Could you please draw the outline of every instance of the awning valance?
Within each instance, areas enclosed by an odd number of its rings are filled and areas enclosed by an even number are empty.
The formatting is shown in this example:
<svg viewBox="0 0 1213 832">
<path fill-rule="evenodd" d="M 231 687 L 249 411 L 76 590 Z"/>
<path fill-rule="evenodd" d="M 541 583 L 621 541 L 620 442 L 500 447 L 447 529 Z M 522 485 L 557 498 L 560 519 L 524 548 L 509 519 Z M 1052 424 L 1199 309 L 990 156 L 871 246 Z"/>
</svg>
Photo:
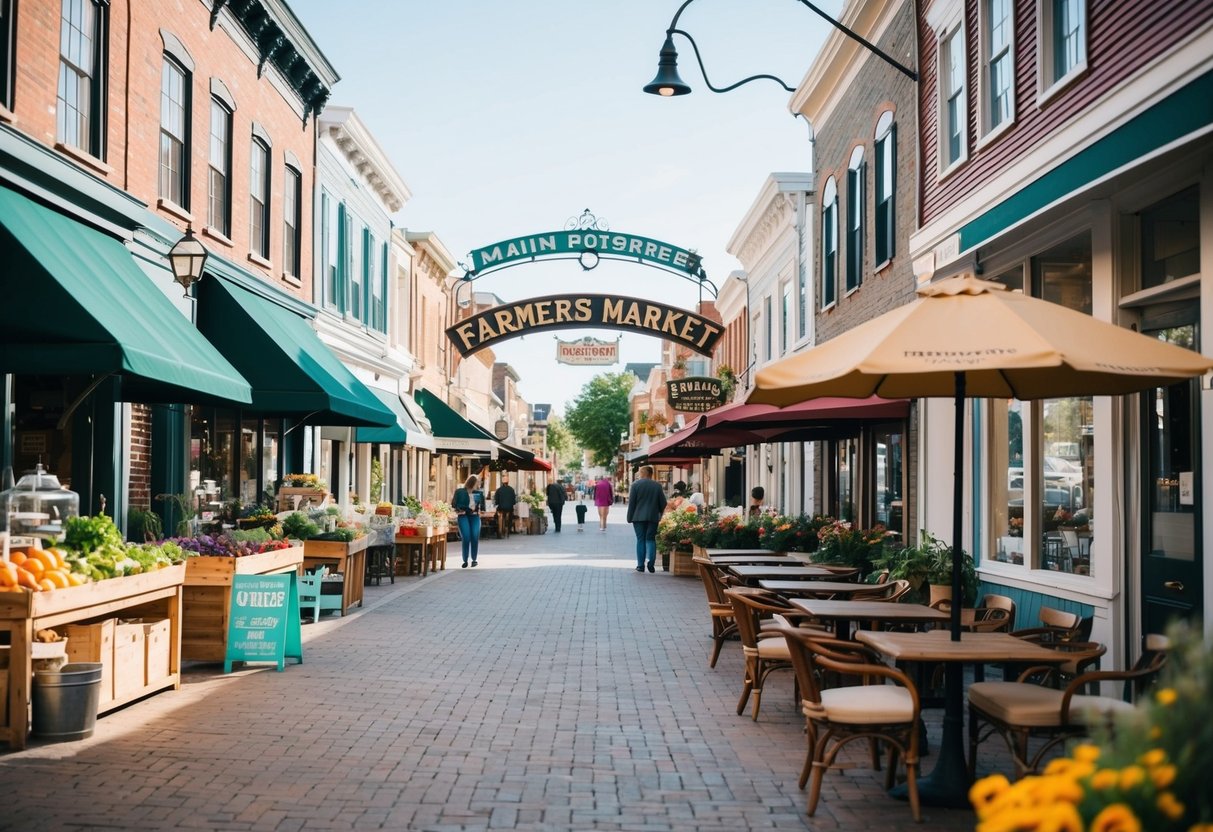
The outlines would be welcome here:
<svg viewBox="0 0 1213 832">
<path fill-rule="evenodd" d="M 496 456 L 501 444 L 491 433 L 462 416 L 436 395 L 423 388 L 417 390 L 414 396 L 430 422 L 437 452 L 451 454 Z"/>
<path fill-rule="evenodd" d="M 433 451 L 435 448 L 434 437 L 424 430 L 416 423 L 407 409 L 399 394 L 377 388 L 370 387 L 371 392 L 390 410 L 396 415 L 397 424 L 386 427 L 357 427 L 354 441 L 361 443 L 384 444 L 405 444 L 415 447 Z"/>
<path fill-rule="evenodd" d="M 198 326 L 209 341 L 243 374 L 253 388 L 251 410 L 268 414 L 295 415 L 314 425 L 390 427 L 397 424 L 397 416 L 348 370 L 320 339 L 306 319 L 284 307 L 227 280 L 208 274 L 198 285 Z"/>
<path fill-rule="evenodd" d="M 250 386 L 242 376 L 193 326 L 138 265 L 122 242 L 5 188 L 0 188 L 0 249 L 5 257 L 2 282 L 5 300 L 0 317 L 0 372 L 21 374 L 86 375 L 114 373 L 121 376 L 123 399 L 147 402 L 251 402 Z"/>
</svg>

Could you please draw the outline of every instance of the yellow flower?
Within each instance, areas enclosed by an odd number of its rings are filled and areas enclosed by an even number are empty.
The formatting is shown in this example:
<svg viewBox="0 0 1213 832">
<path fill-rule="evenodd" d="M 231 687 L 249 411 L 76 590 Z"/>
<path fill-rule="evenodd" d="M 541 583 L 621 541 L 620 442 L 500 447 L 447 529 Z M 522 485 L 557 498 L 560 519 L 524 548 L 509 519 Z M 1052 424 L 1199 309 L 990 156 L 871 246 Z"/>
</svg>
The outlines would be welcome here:
<svg viewBox="0 0 1213 832">
<path fill-rule="evenodd" d="M 1184 805 L 1177 800 L 1171 792 L 1163 792 L 1156 798 L 1156 805 L 1160 812 L 1170 820 L 1178 820 L 1183 816 L 1185 809 Z"/>
<path fill-rule="evenodd" d="M 1089 743 L 1084 743 L 1077 746 L 1073 749 L 1072 757 L 1078 761 L 1093 763 L 1099 759 L 1101 752 L 1100 747 Z"/>
<path fill-rule="evenodd" d="M 1173 688 L 1163 688 L 1156 692 L 1156 701 L 1165 707 L 1172 705 L 1177 700 L 1178 695 Z"/>
<path fill-rule="evenodd" d="M 1113 769 L 1100 769 L 1090 778 L 1090 784 L 1093 789 L 1102 790 L 1110 789 L 1115 787 L 1119 781 L 1119 775 L 1117 771 Z"/>
<path fill-rule="evenodd" d="M 1176 767 L 1169 764 L 1167 765 L 1160 765 L 1151 770 L 1150 775 L 1152 781 L 1155 787 L 1160 790 L 1167 788 L 1174 782 L 1176 775 Z"/>
<path fill-rule="evenodd" d="M 1156 748 L 1142 754 L 1139 758 L 1139 762 L 1143 765 L 1150 767 L 1161 765 L 1166 759 L 1166 754 L 1164 750 Z"/>
<path fill-rule="evenodd" d="M 1093 773 L 1094 767 L 1091 762 L 1084 760 L 1064 758 L 1052 759 L 1047 765 L 1043 774 L 1048 777 L 1081 778 Z"/>
<path fill-rule="evenodd" d="M 1129 790 L 1143 783 L 1145 779 L 1145 772 L 1140 766 L 1130 765 L 1121 770 L 1120 775 L 1120 788 L 1124 790 Z"/>
<path fill-rule="evenodd" d="M 976 832 L 1031 832 L 1039 827 L 1039 811 L 1033 808 L 1029 809 L 1015 807 L 980 822 L 976 828 Z"/>
<path fill-rule="evenodd" d="M 1189 828 L 1188 832 L 1213 832 L 1213 823 L 1198 823 Z"/>
<path fill-rule="evenodd" d="M 975 809 L 980 819 L 984 819 L 988 814 L 988 810 L 993 802 L 1010 788 L 1010 784 L 1006 776 L 1002 774 L 994 774 L 975 782 L 970 789 L 969 798 Z"/>
<path fill-rule="evenodd" d="M 1083 821 L 1075 805 L 1068 803 L 1060 803 L 1046 809 L 1037 828 L 1036 832 L 1083 832 Z"/>
<path fill-rule="evenodd" d="M 1089 832 L 1141 832 L 1140 821 L 1129 807 L 1122 803 L 1117 803 L 1106 807 L 1100 811 L 1092 821 L 1089 827 Z"/>
</svg>

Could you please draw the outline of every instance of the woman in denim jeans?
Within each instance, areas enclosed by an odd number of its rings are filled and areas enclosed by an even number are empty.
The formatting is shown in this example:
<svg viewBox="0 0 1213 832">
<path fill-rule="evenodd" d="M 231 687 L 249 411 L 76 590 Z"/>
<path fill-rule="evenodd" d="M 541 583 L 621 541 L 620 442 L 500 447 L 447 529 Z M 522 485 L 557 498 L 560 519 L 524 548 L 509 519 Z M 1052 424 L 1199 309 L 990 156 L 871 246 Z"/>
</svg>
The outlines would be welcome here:
<svg viewBox="0 0 1213 832">
<path fill-rule="evenodd" d="M 475 492 L 479 481 L 476 475 L 470 475 L 462 486 L 456 490 L 452 500 L 452 505 L 457 514 L 457 519 L 462 546 L 462 568 L 468 568 L 470 554 L 471 566 L 477 566 L 478 545 L 481 527 L 478 498 Z"/>
</svg>

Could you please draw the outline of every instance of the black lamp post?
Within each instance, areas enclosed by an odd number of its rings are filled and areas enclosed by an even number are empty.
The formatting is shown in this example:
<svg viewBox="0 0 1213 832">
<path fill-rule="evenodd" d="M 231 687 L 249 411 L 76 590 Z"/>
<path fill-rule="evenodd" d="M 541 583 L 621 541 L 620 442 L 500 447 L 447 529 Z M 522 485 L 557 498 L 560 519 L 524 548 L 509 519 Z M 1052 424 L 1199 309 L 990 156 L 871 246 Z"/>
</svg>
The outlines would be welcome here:
<svg viewBox="0 0 1213 832">
<path fill-rule="evenodd" d="M 686 38 L 691 44 L 706 85 L 712 91 L 718 93 L 728 92 L 749 82 L 760 79 L 768 79 L 777 83 L 790 93 L 796 91 L 777 77 L 767 74 L 753 75 L 725 87 L 717 88 L 709 81 L 696 43 L 689 33 L 676 27 L 682 13 L 693 0 L 684 0 L 677 10 L 666 32 L 666 38 L 660 51 L 658 69 L 655 79 L 643 88 L 644 92 L 665 97 L 685 95 L 691 92 L 691 87 L 680 78 L 677 69 L 678 55 L 673 43 L 673 35 L 678 34 Z M 824 13 L 808 0 L 796 0 L 914 81 L 918 80 L 917 73 L 897 61 L 872 43 Z"/>
<path fill-rule="evenodd" d="M 207 250 L 195 236 L 192 230 L 192 226 L 188 226 L 185 236 L 175 244 L 168 254 L 174 278 L 182 287 L 186 297 L 190 297 L 189 291 L 191 286 L 201 278 L 207 256 Z"/>
</svg>

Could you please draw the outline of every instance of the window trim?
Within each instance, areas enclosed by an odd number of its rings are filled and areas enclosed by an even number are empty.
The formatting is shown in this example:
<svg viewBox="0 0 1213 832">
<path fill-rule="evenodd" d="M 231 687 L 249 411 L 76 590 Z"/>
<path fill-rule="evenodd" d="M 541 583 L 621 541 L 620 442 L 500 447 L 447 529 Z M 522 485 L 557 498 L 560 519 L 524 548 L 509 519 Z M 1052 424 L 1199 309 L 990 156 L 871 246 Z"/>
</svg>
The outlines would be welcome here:
<svg viewBox="0 0 1213 832">
<path fill-rule="evenodd" d="M 82 9 L 85 3 L 91 5 L 94 14 L 91 33 L 93 48 L 89 78 L 89 90 L 86 103 L 88 107 L 88 127 L 84 145 L 68 141 L 59 131 L 59 109 L 63 91 L 56 78 L 56 144 L 64 148 L 72 148 L 105 163 L 107 148 L 108 75 L 109 59 L 108 40 L 109 4 L 103 0 L 83 0 Z M 11 3 L 10 8 L 12 21 L 12 67 L 11 84 L 15 89 L 15 31 L 16 3 Z M 65 61 L 61 48 L 58 53 L 58 71 L 61 78 Z M 60 4 L 60 43 L 62 43 L 62 27 L 65 21 Z M 75 72 L 75 64 L 68 64 Z"/>
<path fill-rule="evenodd" d="M 873 272 L 877 273 L 886 268 L 896 255 L 897 155 L 897 135 L 895 113 L 891 110 L 885 110 L 878 119 L 874 136 L 873 171 L 873 258 L 875 262 Z M 879 246 L 882 221 L 887 225 L 885 232 L 887 251 L 881 251 Z M 887 177 L 889 181 L 889 197 L 882 203 L 880 199 L 881 187 Z M 889 169 L 885 172 L 883 148 L 887 141 L 889 150 Z"/>
<path fill-rule="evenodd" d="M 937 143 L 937 167 L 939 178 L 944 178 L 967 161 L 969 154 L 968 131 L 968 79 L 967 42 L 963 17 L 941 30 L 937 38 Z M 947 107 L 950 96 L 946 94 L 943 80 L 945 76 L 945 53 L 950 59 L 951 49 L 947 44 L 958 36 L 960 40 L 963 68 L 962 72 L 963 86 L 960 94 L 963 99 L 961 110 L 961 145 L 958 155 L 953 159 L 945 157 L 945 149 L 948 145 L 947 126 Z"/>
<path fill-rule="evenodd" d="M 837 287 L 838 273 L 838 199 L 836 178 L 832 175 L 827 178 L 823 192 L 821 213 L 822 217 L 821 282 L 821 310 L 824 311 L 835 306 L 838 299 Z M 826 300 L 828 287 L 830 300 Z"/>
<path fill-rule="evenodd" d="M 866 172 L 865 149 L 862 144 L 854 146 L 848 163 L 846 199 L 847 213 L 845 235 L 846 250 L 844 283 L 845 287 L 844 297 L 850 295 L 862 287 L 864 275 L 864 260 L 866 213 Z"/>
<path fill-rule="evenodd" d="M 271 232 L 270 225 L 271 211 L 272 159 L 270 146 L 259 136 L 254 133 L 250 142 L 249 172 L 250 178 L 249 201 L 249 253 L 269 263 Z M 260 239 L 254 239 L 254 229 L 253 222 L 258 213 L 254 188 L 255 183 L 253 163 L 258 148 L 264 150 L 264 162 L 261 182 L 264 199 L 259 211 L 261 220 L 261 230 Z"/>
<path fill-rule="evenodd" d="M 233 151 L 232 147 L 234 114 L 222 98 L 212 95 L 210 112 L 211 124 L 208 134 L 207 185 L 207 225 L 230 240 L 232 225 L 232 181 Z M 224 180 L 224 191 L 222 198 L 224 209 L 223 223 L 216 224 L 212 208 L 213 196 L 211 192 L 211 171 L 218 172 L 210 155 L 210 142 L 214 136 L 214 117 L 217 109 L 226 115 L 225 156 L 224 162 L 225 170 L 221 172 Z"/>
<path fill-rule="evenodd" d="M 288 161 L 284 166 L 283 187 L 283 254 L 282 265 L 284 277 L 300 280 L 302 276 L 302 195 L 303 181 L 302 172 Z M 288 213 L 289 204 L 288 193 L 294 201 L 294 211 Z M 288 265 L 293 259 L 294 271 L 288 270 Z M 292 177 L 295 185 L 291 189 Z M 292 254 L 288 258 L 288 250 Z"/>
<path fill-rule="evenodd" d="M 1053 51 L 1054 19 L 1052 12 L 1052 4 L 1054 0 L 1037 0 L 1037 29 L 1038 33 L 1037 66 L 1037 106 L 1044 106 L 1067 89 L 1087 72 L 1089 67 L 1090 25 L 1090 10 L 1088 0 L 1077 0 L 1082 17 L 1082 30 L 1081 37 L 1082 57 L 1065 75 L 1054 81 L 1049 80 L 1054 72 L 1056 56 Z"/>
<path fill-rule="evenodd" d="M 990 53 L 991 43 L 989 5 L 992 0 L 980 0 L 978 8 L 979 70 L 977 78 L 977 95 L 979 106 L 977 129 L 978 134 L 976 146 L 982 148 L 1002 135 L 1017 122 L 1017 100 L 1015 92 L 1016 68 L 1015 9 L 1013 0 L 1006 0 L 1008 9 L 1007 22 L 1008 37 L 1005 51 L 1010 63 L 1009 112 L 1007 118 L 1000 124 L 992 127 L 990 68 L 992 64 Z"/>
<path fill-rule="evenodd" d="M 167 51 L 162 54 L 161 81 L 161 99 L 163 99 L 163 74 L 166 67 L 172 67 L 181 73 L 183 90 L 182 101 L 183 122 L 182 127 L 182 136 L 178 137 L 166 131 L 162 113 L 159 122 L 158 141 L 157 191 L 161 204 L 173 205 L 181 212 L 186 214 L 190 212 L 192 143 L 192 71 L 185 66 L 173 55 Z M 166 134 L 173 140 L 180 140 L 182 147 L 182 162 L 180 174 L 181 201 L 174 200 L 171 194 L 164 194 L 161 189 L 161 174 L 164 166 L 163 149 L 163 139 Z"/>
</svg>

